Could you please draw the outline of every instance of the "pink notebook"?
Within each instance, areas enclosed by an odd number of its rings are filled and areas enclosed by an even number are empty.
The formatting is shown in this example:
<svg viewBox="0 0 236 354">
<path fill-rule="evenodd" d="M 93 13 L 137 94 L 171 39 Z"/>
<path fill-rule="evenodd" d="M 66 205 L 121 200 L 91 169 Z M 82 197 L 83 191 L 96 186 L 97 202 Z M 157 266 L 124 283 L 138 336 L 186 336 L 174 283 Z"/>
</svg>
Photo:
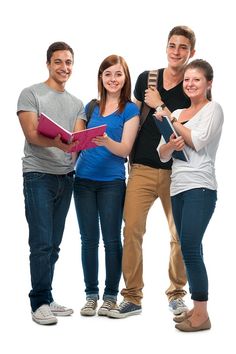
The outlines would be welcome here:
<svg viewBox="0 0 236 354">
<path fill-rule="evenodd" d="M 98 127 L 91 128 L 76 132 L 70 132 L 54 121 L 43 113 L 41 113 L 39 117 L 39 121 L 37 129 L 39 133 L 50 138 L 54 138 L 60 134 L 61 136 L 61 140 L 66 143 L 70 143 L 78 140 L 80 142 L 76 146 L 71 149 L 70 152 L 73 152 L 87 149 L 97 147 L 97 145 L 91 141 L 92 139 L 98 136 L 102 136 L 106 130 L 107 125 L 96 126 Z"/>
</svg>

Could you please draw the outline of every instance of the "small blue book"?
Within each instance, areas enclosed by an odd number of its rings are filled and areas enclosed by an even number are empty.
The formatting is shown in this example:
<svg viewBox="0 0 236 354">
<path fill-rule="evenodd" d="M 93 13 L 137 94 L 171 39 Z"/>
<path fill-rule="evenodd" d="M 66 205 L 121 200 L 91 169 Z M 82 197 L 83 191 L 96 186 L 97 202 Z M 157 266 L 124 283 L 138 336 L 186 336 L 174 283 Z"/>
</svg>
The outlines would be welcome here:
<svg viewBox="0 0 236 354">
<path fill-rule="evenodd" d="M 170 141 L 169 140 L 170 136 L 174 133 L 177 138 L 179 135 L 174 128 L 170 120 L 167 116 L 163 116 L 162 119 L 163 117 L 162 121 L 158 120 L 154 115 L 153 117 L 154 119 L 156 124 L 166 143 Z M 179 159 L 187 162 L 188 161 L 188 157 L 186 152 L 184 148 L 182 151 L 174 151 L 172 155 L 173 158 Z"/>
</svg>

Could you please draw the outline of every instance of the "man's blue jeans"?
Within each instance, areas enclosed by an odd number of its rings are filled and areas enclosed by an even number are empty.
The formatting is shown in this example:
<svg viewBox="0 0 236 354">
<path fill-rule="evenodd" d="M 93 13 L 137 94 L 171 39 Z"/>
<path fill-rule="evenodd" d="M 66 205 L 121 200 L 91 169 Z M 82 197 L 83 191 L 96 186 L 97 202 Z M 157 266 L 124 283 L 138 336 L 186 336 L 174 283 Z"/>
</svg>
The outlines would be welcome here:
<svg viewBox="0 0 236 354">
<path fill-rule="evenodd" d="M 55 175 L 35 172 L 23 173 L 25 207 L 25 211 L 29 229 L 30 263 L 31 279 L 32 289 L 29 294 L 32 310 L 33 312 L 43 304 L 50 304 L 53 300 L 51 292 L 55 264 L 59 256 L 60 246 L 62 239 L 66 218 L 70 204 L 73 188 L 73 178 L 72 174 L 66 175 Z"/>
<path fill-rule="evenodd" d="M 217 198 L 217 191 L 203 188 L 197 188 L 183 192 L 171 197 L 173 214 L 177 230 L 179 235 L 183 257 L 185 263 L 189 285 L 189 289 L 191 294 L 191 298 L 196 301 L 208 301 L 208 279 L 206 270 L 203 259 L 203 254 L 202 241 L 205 231 L 214 211 Z"/>
<path fill-rule="evenodd" d="M 100 181 L 94 181 L 75 177 L 74 190 L 74 197 L 77 216 L 80 230 L 82 245 L 82 264 L 84 275 L 86 298 L 99 299 L 98 277 L 99 259 L 99 249 L 100 227 L 105 249 L 105 265 L 106 269 L 105 288 L 103 295 L 103 299 L 112 299 L 116 300 L 119 289 L 119 284 L 121 276 L 122 245 L 121 240 L 121 230 L 124 199 L 126 186 L 124 180 L 118 180 L 106 182 Z"/>
</svg>

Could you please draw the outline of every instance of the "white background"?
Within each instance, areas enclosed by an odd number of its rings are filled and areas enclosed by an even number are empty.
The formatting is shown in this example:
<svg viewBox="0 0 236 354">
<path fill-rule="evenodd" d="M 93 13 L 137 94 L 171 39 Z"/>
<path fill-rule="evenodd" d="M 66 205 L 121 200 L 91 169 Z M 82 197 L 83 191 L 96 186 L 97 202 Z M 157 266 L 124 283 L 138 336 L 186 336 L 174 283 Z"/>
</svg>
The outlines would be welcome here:
<svg viewBox="0 0 236 354">
<path fill-rule="evenodd" d="M 233 151 L 235 132 L 235 36 L 232 32 L 235 20 L 232 1 L 226 0 L 221 4 L 204 1 L 174 0 L 165 1 L 149 0 L 132 2 L 127 0 L 113 1 L 104 0 L 98 1 L 49 0 L 43 1 L 22 0 L 8 2 L 1 6 L 1 52 L 0 56 L 1 70 L 1 133 L 2 143 L 1 166 L 1 246 L 0 250 L 1 298 L 1 336 L 0 347 L 1 353 L 23 352 L 27 353 L 75 353 L 84 351 L 90 353 L 143 353 L 156 353 L 161 350 L 165 353 L 180 353 L 187 351 L 193 353 L 206 352 L 212 348 L 228 354 L 233 352 L 234 321 L 235 315 L 235 223 L 235 180 L 234 175 L 235 155 Z M 86 319 L 80 316 L 79 311 L 85 300 L 83 279 L 80 261 L 80 239 L 73 202 L 68 216 L 60 258 L 56 267 L 54 286 L 54 295 L 57 302 L 74 307 L 75 313 L 71 318 L 60 318 L 57 326 L 46 327 L 37 325 L 31 321 L 28 293 L 30 289 L 28 238 L 28 231 L 25 219 L 22 189 L 21 163 L 24 139 L 16 114 L 16 104 L 20 91 L 25 87 L 47 79 L 46 50 L 53 41 L 66 41 L 73 47 L 75 54 L 74 72 L 67 86 L 68 90 L 86 103 L 97 94 L 97 71 L 101 62 L 107 55 L 118 54 L 124 57 L 128 63 L 134 85 L 137 75 L 144 70 L 159 68 L 166 65 L 165 45 L 171 27 L 184 24 L 189 26 L 195 31 L 197 39 L 195 58 L 207 59 L 214 68 L 213 98 L 222 105 L 225 115 L 225 124 L 216 163 L 216 172 L 219 186 L 217 208 L 204 239 L 205 259 L 208 271 L 210 287 L 209 310 L 213 330 L 200 333 L 186 334 L 175 330 L 164 292 L 169 284 L 167 271 L 169 251 L 169 237 L 166 222 L 159 201 L 155 203 L 149 215 L 144 243 L 144 277 L 145 283 L 142 315 L 120 320 L 95 317 Z M 104 279 L 104 263 L 103 246 L 101 245 L 100 281 L 102 294 Z M 190 307 L 191 301 L 187 295 L 186 302 Z"/>
</svg>

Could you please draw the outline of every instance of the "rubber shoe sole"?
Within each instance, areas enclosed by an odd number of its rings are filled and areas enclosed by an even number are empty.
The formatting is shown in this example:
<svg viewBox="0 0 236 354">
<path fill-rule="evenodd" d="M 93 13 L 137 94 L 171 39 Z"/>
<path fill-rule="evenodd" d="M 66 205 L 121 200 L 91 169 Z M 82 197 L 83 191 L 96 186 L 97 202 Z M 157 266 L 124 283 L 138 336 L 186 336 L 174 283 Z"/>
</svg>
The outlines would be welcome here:
<svg viewBox="0 0 236 354">
<path fill-rule="evenodd" d="M 131 312 L 122 313 L 118 311 L 112 310 L 108 312 L 108 317 L 112 318 L 116 318 L 119 319 L 129 317 L 129 316 L 141 314 L 142 310 L 143 309 L 137 309 L 139 310 L 129 311 Z"/>
<path fill-rule="evenodd" d="M 58 322 L 56 317 L 53 317 L 49 319 L 40 319 L 33 315 L 32 316 L 32 320 L 38 324 L 43 325 L 50 325 L 57 324 L 57 322 Z"/>
</svg>

